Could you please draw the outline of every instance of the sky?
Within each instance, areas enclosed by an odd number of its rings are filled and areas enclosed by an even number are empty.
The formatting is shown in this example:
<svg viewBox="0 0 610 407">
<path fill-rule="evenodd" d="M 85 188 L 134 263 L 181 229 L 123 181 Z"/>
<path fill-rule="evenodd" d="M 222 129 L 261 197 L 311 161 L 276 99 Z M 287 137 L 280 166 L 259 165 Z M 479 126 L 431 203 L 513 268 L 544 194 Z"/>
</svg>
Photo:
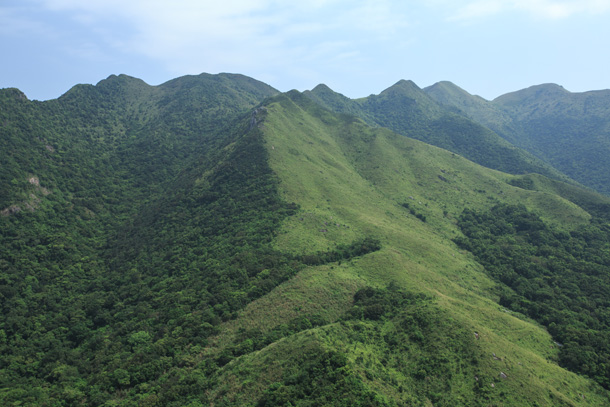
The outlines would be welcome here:
<svg viewBox="0 0 610 407">
<path fill-rule="evenodd" d="M 321 82 L 352 99 L 379 93 L 402 79 L 412 80 L 422 88 L 443 80 L 451 81 L 469 92 L 490 100 L 500 95 L 542 83 L 556 83 L 573 92 L 610 88 L 610 0 L 310 0 L 304 1 L 264 0 L 0 0 L 0 88 L 17 87 L 31 99 L 44 100 L 57 98 L 78 83 L 95 84 L 112 74 L 125 74 L 142 79 L 150 85 L 157 85 L 179 76 L 221 72 L 240 73 L 262 81 L 281 91 L 311 89 Z"/>
</svg>

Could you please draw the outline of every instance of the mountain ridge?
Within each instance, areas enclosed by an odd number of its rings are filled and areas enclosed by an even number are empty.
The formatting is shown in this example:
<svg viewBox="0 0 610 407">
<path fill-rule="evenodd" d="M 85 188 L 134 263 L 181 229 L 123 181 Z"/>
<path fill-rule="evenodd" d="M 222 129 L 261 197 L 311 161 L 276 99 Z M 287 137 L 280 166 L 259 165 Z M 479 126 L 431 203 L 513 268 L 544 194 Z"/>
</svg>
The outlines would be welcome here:
<svg viewBox="0 0 610 407">
<path fill-rule="evenodd" d="M 542 84 L 500 96 L 492 101 L 482 101 L 462 92 L 462 98 L 451 98 L 449 93 L 442 95 L 441 88 L 429 89 L 431 95 L 457 109 L 464 115 L 493 130 L 511 143 L 528 151 L 580 183 L 605 194 L 609 194 L 608 183 L 608 167 L 602 157 L 610 152 L 608 145 L 610 126 L 608 119 L 610 112 L 610 90 L 603 90 L 573 93 L 556 84 Z M 478 108 L 471 108 L 472 104 L 478 104 Z"/>
<path fill-rule="evenodd" d="M 335 94 L 327 86 L 322 96 L 313 91 L 307 91 L 303 93 L 332 111 L 356 115 L 370 125 L 386 127 L 401 134 L 450 150 L 487 167 L 513 173 L 539 172 L 558 179 L 567 180 L 568 178 L 532 155 L 515 147 L 486 127 L 479 125 L 476 121 L 464 120 L 464 115 L 457 114 L 436 102 L 413 82 L 402 80 L 377 95 L 372 95 L 366 98 L 351 100 L 340 94 Z"/>
</svg>

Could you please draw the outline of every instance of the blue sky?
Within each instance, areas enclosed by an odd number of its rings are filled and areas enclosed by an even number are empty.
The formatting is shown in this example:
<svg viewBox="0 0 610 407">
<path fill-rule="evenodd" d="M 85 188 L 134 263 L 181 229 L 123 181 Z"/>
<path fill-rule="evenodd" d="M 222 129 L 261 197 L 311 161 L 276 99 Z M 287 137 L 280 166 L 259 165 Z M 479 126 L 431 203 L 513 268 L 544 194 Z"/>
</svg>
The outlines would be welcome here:
<svg viewBox="0 0 610 407">
<path fill-rule="evenodd" d="M 265 82 L 282 91 L 311 89 L 320 82 L 352 98 L 376 94 L 401 79 L 411 79 L 422 88 L 442 80 L 449 80 L 473 94 L 492 99 L 504 93 L 547 82 L 557 83 L 574 92 L 610 88 L 610 53 L 607 46 L 610 35 L 610 0 L 401 0 L 310 0 L 301 2 L 277 0 L 0 0 L 0 88 L 18 87 L 31 99 L 43 100 L 56 98 L 78 83 L 96 83 L 110 75 L 123 73 L 140 78 L 153 86 L 186 74 L 230 72 L 244 74 Z"/>
</svg>

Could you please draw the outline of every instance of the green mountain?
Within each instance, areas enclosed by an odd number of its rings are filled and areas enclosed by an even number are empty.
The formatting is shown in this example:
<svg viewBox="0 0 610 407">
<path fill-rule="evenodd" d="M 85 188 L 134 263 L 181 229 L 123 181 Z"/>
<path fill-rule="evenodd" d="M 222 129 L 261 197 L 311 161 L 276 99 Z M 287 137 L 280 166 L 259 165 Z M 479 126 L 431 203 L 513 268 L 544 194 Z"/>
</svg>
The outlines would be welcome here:
<svg viewBox="0 0 610 407">
<path fill-rule="evenodd" d="M 324 84 L 319 84 L 313 89 L 304 91 L 303 94 L 314 101 L 318 104 L 334 112 L 344 114 L 355 116 L 360 118 L 373 127 L 378 125 L 374 117 L 367 112 L 357 100 L 353 100 L 341 94 L 334 91 Z"/>
<path fill-rule="evenodd" d="M 502 136 L 515 132 L 510 127 L 512 120 L 510 116 L 501 109 L 480 96 L 472 95 L 463 89 L 452 83 L 447 81 L 440 81 L 422 90 L 438 103 L 447 108 L 452 109 L 456 113 L 463 115 L 491 129 Z M 509 142 L 514 143 L 509 138 Z"/>
<path fill-rule="evenodd" d="M 372 126 L 386 127 L 400 134 L 452 151 L 486 167 L 514 174 L 539 173 L 568 182 L 568 178 L 544 162 L 525 151 L 515 147 L 487 128 L 452 111 L 436 101 L 411 81 L 402 80 L 379 94 L 356 100 L 351 100 L 342 95 L 335 93 L 324 85 L 320 85 L 305 94 L 313 100 L 332 111 L 356 115 Z"/>
<path fill-rule="evenodd" d="M 358 406 L 439 405 L 594 406 L 610 404 L 608 361 L 610 233 L 608 197 L 539 174 L 513 175 L 485 168 L 451 152 L 367 123 L 353 115 L 335 113 L 297 91 L 281 94 L 264 84 L 242 76 L 222 74 L 180 78 L 156 87 L 125 76 L 111 77 L 95 86 L 77 86 L 56 101 L 30 102 L 17 90 L 2 90 L 0 100 L 3 184 L 0 223 L 0 396 L 1 405 L 182 406 Z"/>
<path fill-rule="evenodd" d="M 610 193 L 608 176 L 610 169 L 605 158 L 609 153 L 610 125 L 608 119 L 610 111 L 610 90 L 579 93 L 571 93 L 559 85 L 549 84 L 540 85 L 501 96 L 492 101 L 487 101 L 463 91 L 456 91 L 457 86 L 447 83 L 438 83 L 425 91 L 438 102 L 456 108 L 466 116 L 488 127 L 513 144 L 528 151 L 580 183 L 607 195 Z"/>
</svg>

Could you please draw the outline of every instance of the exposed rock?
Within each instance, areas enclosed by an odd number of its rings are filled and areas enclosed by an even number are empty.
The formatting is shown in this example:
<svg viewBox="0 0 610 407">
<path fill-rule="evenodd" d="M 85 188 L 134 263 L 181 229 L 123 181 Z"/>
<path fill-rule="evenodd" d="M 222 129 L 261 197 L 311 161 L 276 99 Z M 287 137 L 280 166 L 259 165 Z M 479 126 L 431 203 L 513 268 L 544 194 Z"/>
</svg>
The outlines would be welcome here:
<svg viewBox="0 0 610 407">
<path fill-rule="evenodd" d="M 11 205 L 11 206 L 0 211 L 0 215 L 5 216 L 13 215 L 14 214 L 18 213 L 22 210 L 19 206 L 15 205 Z"/>
<path fill-rule="evenodd" d="M 251 120 L 250 118 L 249 130 L 252 130 L 257 124 L 260 128 L 260 123 L 262 123 L 262 120 L 259 120 L 258 116 L 261 112 L 266 110 L 266 108 L 264 107 L 260 107 L 256 109 L 252 112 Z"/>
</svg>

